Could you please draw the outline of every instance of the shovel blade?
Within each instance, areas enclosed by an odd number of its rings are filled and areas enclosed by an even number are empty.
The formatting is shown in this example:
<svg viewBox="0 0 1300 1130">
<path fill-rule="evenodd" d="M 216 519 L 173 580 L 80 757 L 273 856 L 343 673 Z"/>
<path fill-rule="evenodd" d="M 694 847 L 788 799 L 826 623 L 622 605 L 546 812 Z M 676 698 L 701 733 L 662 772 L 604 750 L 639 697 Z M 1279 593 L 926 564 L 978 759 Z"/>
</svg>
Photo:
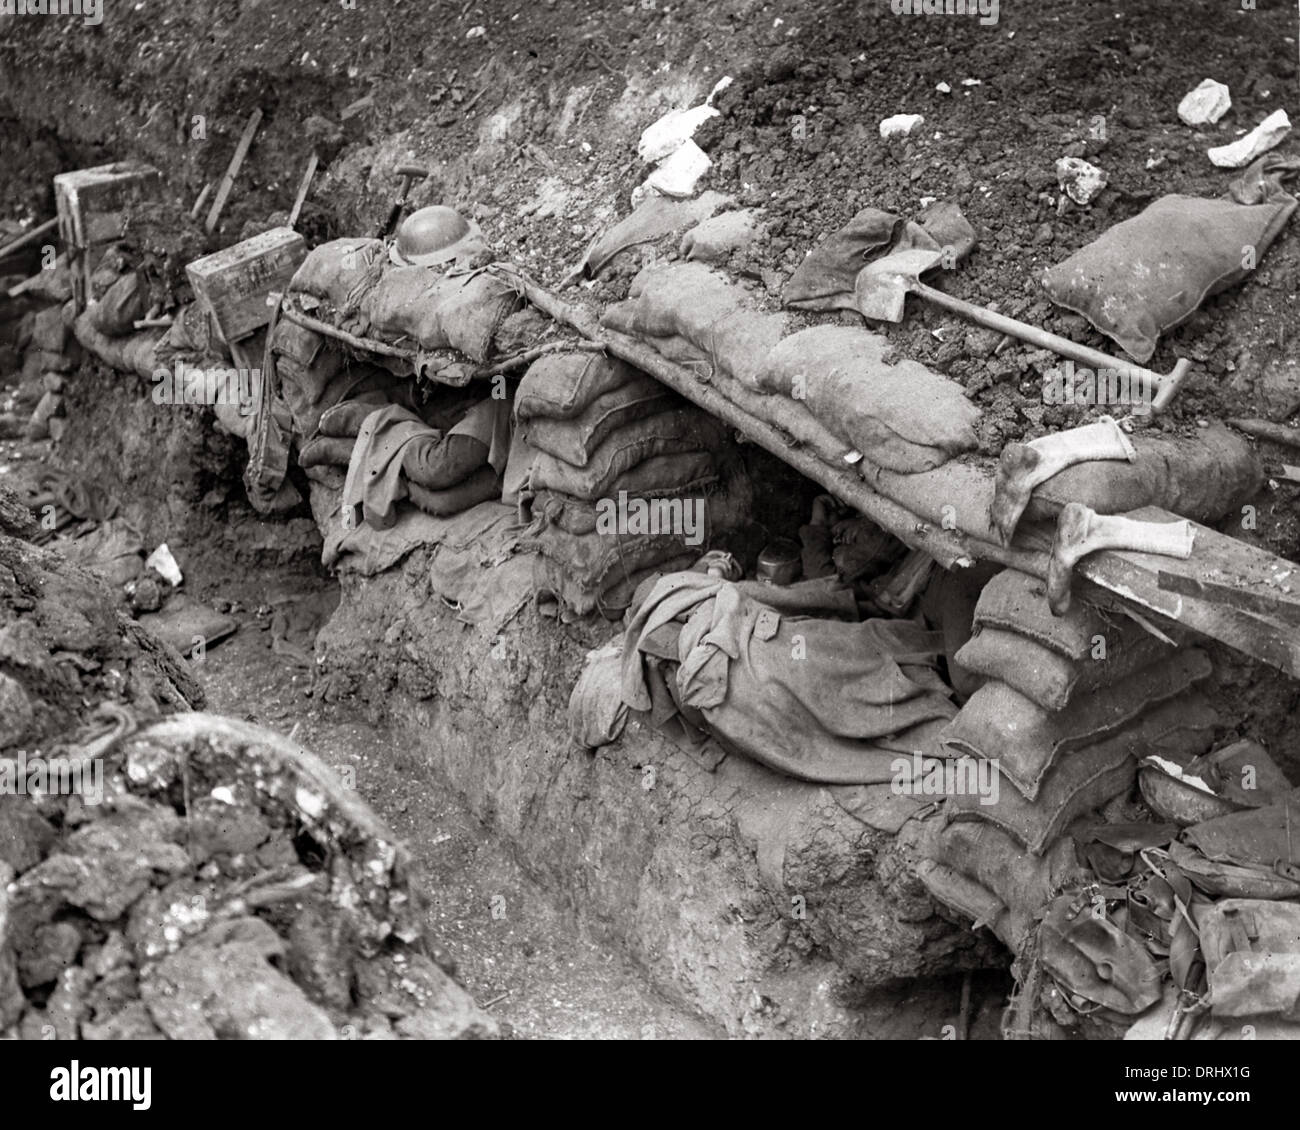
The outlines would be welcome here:
<svg viewBox="0 0 1300 1130">
<path fill-rule="evenodd" d="M 906 294 L 918 284 L 920 274 L 937 264 L 943 257 L 943 249 L 910 248 L 894 252 L 869 263 L 860 270 L 855 281 L 855 302 L 860 312 L 869 319 L 897 323 L 903 319 Z"/>
</svg>

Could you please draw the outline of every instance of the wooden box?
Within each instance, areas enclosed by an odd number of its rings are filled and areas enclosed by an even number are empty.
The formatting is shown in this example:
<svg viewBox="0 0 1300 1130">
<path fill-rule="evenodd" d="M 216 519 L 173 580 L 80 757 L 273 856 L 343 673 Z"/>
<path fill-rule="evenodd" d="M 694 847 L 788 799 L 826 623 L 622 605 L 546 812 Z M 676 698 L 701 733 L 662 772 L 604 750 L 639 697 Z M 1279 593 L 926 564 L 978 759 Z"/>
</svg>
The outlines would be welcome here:
<svg viewBox="0 0 1300 1130">
<path fill-rule="evenodd" d="M 82 249 L 112 242 L 120 238 L 127 213 L 140 201 L 158 198 L 161 188 L 161 178 L 158 170 L 142 162 L 124 161 L 111 164 L 59 174 L 53 178 L 60 233 L 67 247 Z"/>
<path fill-rule="evenodd" d="M 210 313 L 218 331 L 228 343 L 244 338 L 269 322 L 271 310 L 270 294 L 287 290 L 289 281 L 307 255 L 303 237 L 289 227 L 278 227 L 194 261 L 187 265 L 187 274 L 196 297 Z"/>
</svg>

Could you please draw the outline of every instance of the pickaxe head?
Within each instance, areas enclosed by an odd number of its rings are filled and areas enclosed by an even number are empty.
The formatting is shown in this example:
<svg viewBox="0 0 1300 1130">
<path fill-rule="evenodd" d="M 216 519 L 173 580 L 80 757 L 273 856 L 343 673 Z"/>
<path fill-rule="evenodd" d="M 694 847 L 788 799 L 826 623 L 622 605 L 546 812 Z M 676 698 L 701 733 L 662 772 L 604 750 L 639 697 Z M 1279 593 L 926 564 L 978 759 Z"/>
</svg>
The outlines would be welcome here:
<svg viewBox="0 0 1300 1130">
<path fill-rule="evenodd" d="M 898 323 L 903 319 L 905 298 L 920 282 L 920 275 L 941 261 L 945 253 L 943 249 L 912 248 L 896 251 L 867 263 L 858 273 L 855 284 L 855 299 L 857 307 L 864 316 L 874 320 Z"/>
</svg>

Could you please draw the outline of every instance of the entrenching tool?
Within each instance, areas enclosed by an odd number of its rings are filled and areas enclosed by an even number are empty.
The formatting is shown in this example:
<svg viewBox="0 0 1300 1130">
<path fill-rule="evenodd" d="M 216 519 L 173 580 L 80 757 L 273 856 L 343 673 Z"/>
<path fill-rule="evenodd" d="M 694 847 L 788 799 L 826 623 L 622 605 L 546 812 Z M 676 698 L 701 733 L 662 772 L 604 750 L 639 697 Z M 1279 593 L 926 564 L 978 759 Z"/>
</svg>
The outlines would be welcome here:
<svg viewBox="0 0 1300 1130">
<path fill-rule="evenodd" d="M 405 205 L 410 188 L 413 182 L 427 178 L 429 174 L 428 170 L 420 165 L 400 165 L 396 170 L 400 183 L 399 192 L 386 221 L 376 234 L 378 238 L 387 238 L 395 228 Z"/>
<path fill-rule="evenodd" d="M 896 323 L 903 319 L 905 298 L 908 293 L 917 294 L 933 304 L 990 329 L 1007 334 L 1093 368 L 1123 371 L 1155 391 L 1151 407 L 1153 414 L 1162 411 L 1173 399 L 1191 368 L 1191 360 L 1179 359 L 1170 373 L 1163 375 L 1052 333 L 947 294 L 921 281 L 920 274 L 939 264 L 945 251 L 917 248 L 897 251 L 867 263 L 858 274 L 855 287 L 857 308 L 868 318 Z"/>
</svg>

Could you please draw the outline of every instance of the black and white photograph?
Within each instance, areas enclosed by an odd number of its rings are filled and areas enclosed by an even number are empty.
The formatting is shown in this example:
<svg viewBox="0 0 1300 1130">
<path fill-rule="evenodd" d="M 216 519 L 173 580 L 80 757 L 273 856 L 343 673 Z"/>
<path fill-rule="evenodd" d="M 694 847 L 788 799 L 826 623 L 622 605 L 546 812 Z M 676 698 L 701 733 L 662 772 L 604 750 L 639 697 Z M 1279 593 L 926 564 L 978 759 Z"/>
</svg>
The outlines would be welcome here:
<svg viewBox="0 0 1300 1130">
<path fill-rule="evenodd" d="M 416 1041 L 462 1041 L 453 1072 L 503 1069 L 510 1042 L 875 1042 L 903 1072 L 947 1042 L 1073 1045 L 963 1051 L 969 1065 L 1076 1064 L 1080 1112 L 1243 1105 L 1286 1075 L 1265 1045 L 1300 1038 L 1300 140 L 1300 6 L 1279 0 L 0 0 L 0 1040 L 46 1065 L 21 1076 L 37 1111 L 87 1102 L 164 1114 L 163 1088 L 207 1086 L 262 1053 L 168 1047 L 186 1041 L 314 1043 L 281 1062 L 311 1096 L 338 1070 L 385 1062 L 422 1076 Z"/>
</svg>

